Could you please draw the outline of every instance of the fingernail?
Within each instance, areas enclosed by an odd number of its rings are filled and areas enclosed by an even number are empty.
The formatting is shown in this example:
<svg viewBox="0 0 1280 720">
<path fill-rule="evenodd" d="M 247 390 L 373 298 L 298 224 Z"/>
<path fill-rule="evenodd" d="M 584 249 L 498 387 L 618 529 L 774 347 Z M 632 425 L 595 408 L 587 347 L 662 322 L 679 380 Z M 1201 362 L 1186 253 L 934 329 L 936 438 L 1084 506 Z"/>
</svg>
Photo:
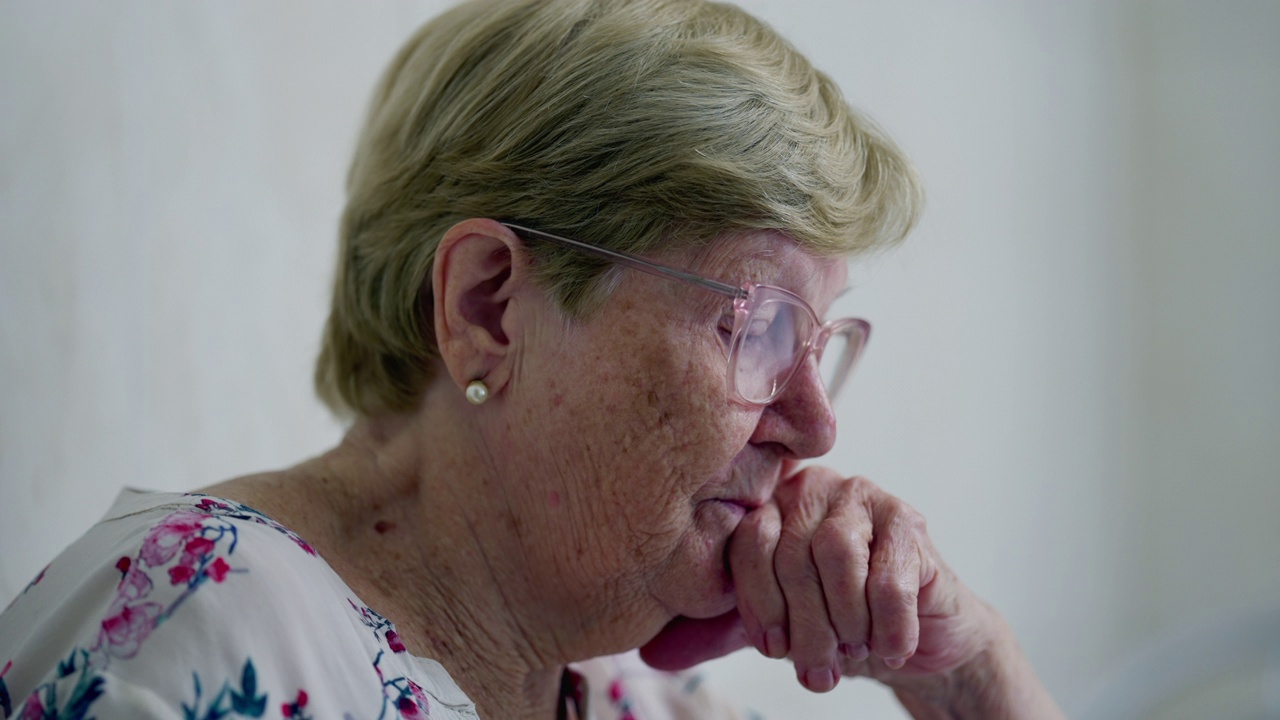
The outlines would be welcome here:
<svg viewBox="0 0 1280 720">
<path fill-rule="evenodd" d="M 895 658 L 887 658 L 883 661 L 887 666 L 893 669 L 900 669 L 905 665 L 907 658 L 903 657 L 897 657 Z"/>
<path fill-rule="evenodd" d="M 766 653 L 770 658 L 779 659 L 786 657 L 788 651 L 786 634 L 780 627 L 775 627 L 768 630 L 765 637 Z"/>
<path fill-rule="evenodd" d="M 809 690 L 816 692 L 826 692 L 835 687 L 835 676 L 830 668 L 823 668 L 821 669 L 812 669 L 807 672 L 804 679 L 804 683 Z"/>
<path fill-rule="evenodd" d="M 848 659 L 855 662 L 860 662 L 867 659 L 869 655 L 869 647 L 864 643 L 860 643 L 856 645 L 842 642 L 839 646 L 839 650 L 842 655 Z"/>
</svg>

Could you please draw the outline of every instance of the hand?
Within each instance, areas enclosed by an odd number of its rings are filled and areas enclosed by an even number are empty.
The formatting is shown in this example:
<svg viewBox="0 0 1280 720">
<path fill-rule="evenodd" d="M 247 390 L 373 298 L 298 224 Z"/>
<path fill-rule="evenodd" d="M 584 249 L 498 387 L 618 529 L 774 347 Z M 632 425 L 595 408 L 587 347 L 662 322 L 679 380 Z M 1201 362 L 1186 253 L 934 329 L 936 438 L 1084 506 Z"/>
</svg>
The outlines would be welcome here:
<svg viewBox="0 0 1280 720">
<path fill-rule="evenodd" d="M 785 479 L 776 491 L 772 502 L 746 515 L 731 539 L 728 558 L 737 594 L 737 611 L 711 620 L 677 619 L 642 649 L 642 657 L 657 668 L 680 669 L 751 644 L 770 658 L 790 657 L 802 685 L 820 693 L 834 688 L 841 676 L 866 675 L 893 686 L 910 708 L 922 702 L 954 704 L 956 692 L 968 692 L 966 678 L 981 678 L 988 691 L 1006 676 L 1016 678 L 1018 694 L 1028 689 L 1043 694 L 1000 618 L 964 587 L 941 560 L 927 534 L 923 518 L 916 511 L 863 478 L 844 479 L 827 469 L 806 468 Z"/>
<path fill-rule="evenodd" d="M 771 658 L 791 657 L 801 683 L 819 693 L 833 688 L 841 675 L 868 675 L 891 684 L 896 677 L 944 674 L 979 654 L 991 636 L 990 617 L 944 565 L 927 534 L 924 519 L 918 512 L 863 478 L 844 479 L 827 469 L 807 468 L 782 481 L 772 502 L 745 518 L 732 538 L 729 554 L 743 626 L 752 645 Z"/>
<path fill-rule="evenodd" d="M 894 676 L 946 672 L 982 649 L 979 628 L 961 616 L 961 587 L 941 562 L 926 533 L 923 519 L 916 511 L 863 478 L 844 479 L 824 468 L 806 468 L 783 480 L 772 501 L 744 517 L 731 539 L 728 557 L 738 599 L 737 613 L 707 621 L 680 619 L 644 649 L 646 660 L 670 666 L 690 664 L 726 653 L 750 643 L 768 657 L 793 659 L 800 682 L 813 691 L 823 692 L 833 688 L 841 675 L 869 675 L 888 681 Z"/>
</svg>

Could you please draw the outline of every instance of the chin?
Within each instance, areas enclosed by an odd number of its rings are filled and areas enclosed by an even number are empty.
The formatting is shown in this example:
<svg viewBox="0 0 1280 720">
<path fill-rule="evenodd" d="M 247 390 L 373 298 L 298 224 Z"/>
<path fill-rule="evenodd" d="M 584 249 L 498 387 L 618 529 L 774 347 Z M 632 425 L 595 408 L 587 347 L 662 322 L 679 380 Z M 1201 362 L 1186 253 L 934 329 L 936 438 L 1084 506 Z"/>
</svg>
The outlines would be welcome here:
<svg viewBox="0 0 1280 720">
<path fill-rule="evenodd" d="M 710 501 L 702 506 L 696 514 L 696 531 L 684 547 L 675 552 L 684 556 L 679 564 L 681 570 L 678 576 L 669 576 L 660 590 L 668 600 L 665 604 L 672 615 L 700 619 L 716 617 L 736 608 L 736 596 L 731 575 L 727 565 L 727 547 L 729 538 L 746 511 L 739 506 L 718 501 Z"/>
</svg>

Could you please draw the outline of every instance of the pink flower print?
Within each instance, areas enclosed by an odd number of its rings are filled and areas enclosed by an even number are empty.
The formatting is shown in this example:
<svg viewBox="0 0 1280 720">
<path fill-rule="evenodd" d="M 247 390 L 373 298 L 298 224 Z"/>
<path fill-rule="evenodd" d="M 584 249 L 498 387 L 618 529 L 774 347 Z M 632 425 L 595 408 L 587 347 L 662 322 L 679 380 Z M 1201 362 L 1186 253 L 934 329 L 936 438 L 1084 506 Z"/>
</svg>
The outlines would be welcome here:
<svg viewBox="0 0 1280 720">
<path fill-rule="evenodd" d="M 151 529 L 144 540 L 139 557 L 151 567 L 158 567 L 169 562 L 194 534 L 200 531 L 204 516 L 188 511 L 176 511 L 165 518 L 162 522 Z"/>
<path fill-rule="evenodd" d="M 411 680 L 407 680 L 418 708 L 429 717 L 430 713 L 430 705 L 425 692 L 420 686 Z"/>
<path fill-rule="evenodd" d="M 218 557 L 205 570 L 205 574 L 207 575 L 217 583 L 223 582 L 230 567 L 223 558 Z"/>
<path fill-rule="evenodd" d="M 42 720 L 45 715 L 45 710 L 41 701 L 38 695 L 38 691 L 30 696 L 24 706 L 21 720 Z"/>
<path fill-rule="evenodd" d="M 402 653 L 406 652 L 406 649 L 399 637 L 397 632 L 393 629 L 387 629 L 385 636 L 391 650 L 395 653 Z"/>
<path fill-rule="evenodd" d="M 229 508 L 226 504 L 208 497 L 203 497 L 197 505 L 202 511 L 209 512 L 217 510 L 228 510 Z"/>
<path fill-rule="evenodd" d="M 281 708 L 281 713 L 284 718 L 300 717 L 303 715 L 303 710 L 308 702 L 308 696 L 304 689 L 299 689 L 297 696 L 294 702 L 290 703 L 282 703 Z"/>
<path fill-rule="evenodd" d="M 620 679 L 619 680 L 615 680 L 609 685 L 608 692 L 608 696 L 611 702 L 618 703 L 623 699 L 625 692 L 623 685 Z"/>
<path fill-rule="evenodd" d="M 179 564 L 169 569 L 168 573 L 172 585 L 178 585 L 188 583 L 195 575 L 195 570 L 193 566 L 188 564 Z"/>
<path fill-rule="evenodd" d="M 107 654 L 122 659 L 132 658 L 138 651 L 142 643 L 155 627 L 163 609 L 159 603 L 147 602 L 145 603 L 125 604 L 115 612 L 102 621 L 99 645 L 105 641 Z M 121 603 L 119 595 L 112 608 Z"/>
<path fill-rule="evenodd" d="M 288 533 L 292 540 L 303 550 L 311 556 L 316 556 L 317 553 L 312 546 L 300 537 L 290 531 Z"/>
<path fill-rule="evenodd" d="M 412 720 L 424 717 L 419 707 L 409 695 L 401 695 L 397 702 L 397 708 L 401 717 Z"/>
<path fill-rule="evenodd" d="M 206 555 L 210 554 L 215 549 L 215 542 L 200 536 L 195 536 L 188 540 L 184 546 L 182 555 L 177 565 L 169 569 L 168 574 L 173 585 L 188 583 L 196 576 L 196 567 L 202 563 Z"/>
<path fill-rule="evenodd" d="M 198 559 L 211 552 L 215 546 L 214 542 L 204 537 L 197 536 L 188 541 L 183 549 L 184 555 L 190 555 L 194 556 Z"/>
<path fill-rule="evenodd" d="M 123 579 L 123 575 L 127 573 L 131 566 L 132 562 L 131 558 L 125 555 L 118 560 L 115 566 L 122 574 L 122 581 Z"/>
<path fill-rule="evenodd" d="M 112 613 L 131 601 L 139 600 L 149 595 L 153 586 L 152 582 L 146 573 L 134 567 L 126 572 L 117 590 L 117 595 L 112 604 Z"/>
<path fill-rule="evenodd" d="M 150 593 L 153 586 L 151 580 L 135 565 L 125 574 L 105 618 L 102 622 L 97 647 L 105 646 L 110 655 L 123 658 L 133 657 L 142 642 L 154 628 L 163 609 L 159 604 L 142 602 Z"/>
</svg>

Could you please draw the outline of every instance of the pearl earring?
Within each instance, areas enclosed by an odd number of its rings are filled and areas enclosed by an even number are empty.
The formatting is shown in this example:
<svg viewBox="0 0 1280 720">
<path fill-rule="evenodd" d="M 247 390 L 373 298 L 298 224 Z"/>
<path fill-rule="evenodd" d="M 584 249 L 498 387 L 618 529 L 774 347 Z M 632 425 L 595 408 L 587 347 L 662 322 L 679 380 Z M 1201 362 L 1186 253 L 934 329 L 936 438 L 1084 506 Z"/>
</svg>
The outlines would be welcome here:
<svg viewBox="0 0 1280 720">
<path fill-rule="evenodd" d="M 480 405 L 487 401 L 489 394 L 489 389 L 483 381 L 478 379 L 472 381 L 466 386 L 465 393 L 466 399 L 474 405 Z"/>
</svg>

